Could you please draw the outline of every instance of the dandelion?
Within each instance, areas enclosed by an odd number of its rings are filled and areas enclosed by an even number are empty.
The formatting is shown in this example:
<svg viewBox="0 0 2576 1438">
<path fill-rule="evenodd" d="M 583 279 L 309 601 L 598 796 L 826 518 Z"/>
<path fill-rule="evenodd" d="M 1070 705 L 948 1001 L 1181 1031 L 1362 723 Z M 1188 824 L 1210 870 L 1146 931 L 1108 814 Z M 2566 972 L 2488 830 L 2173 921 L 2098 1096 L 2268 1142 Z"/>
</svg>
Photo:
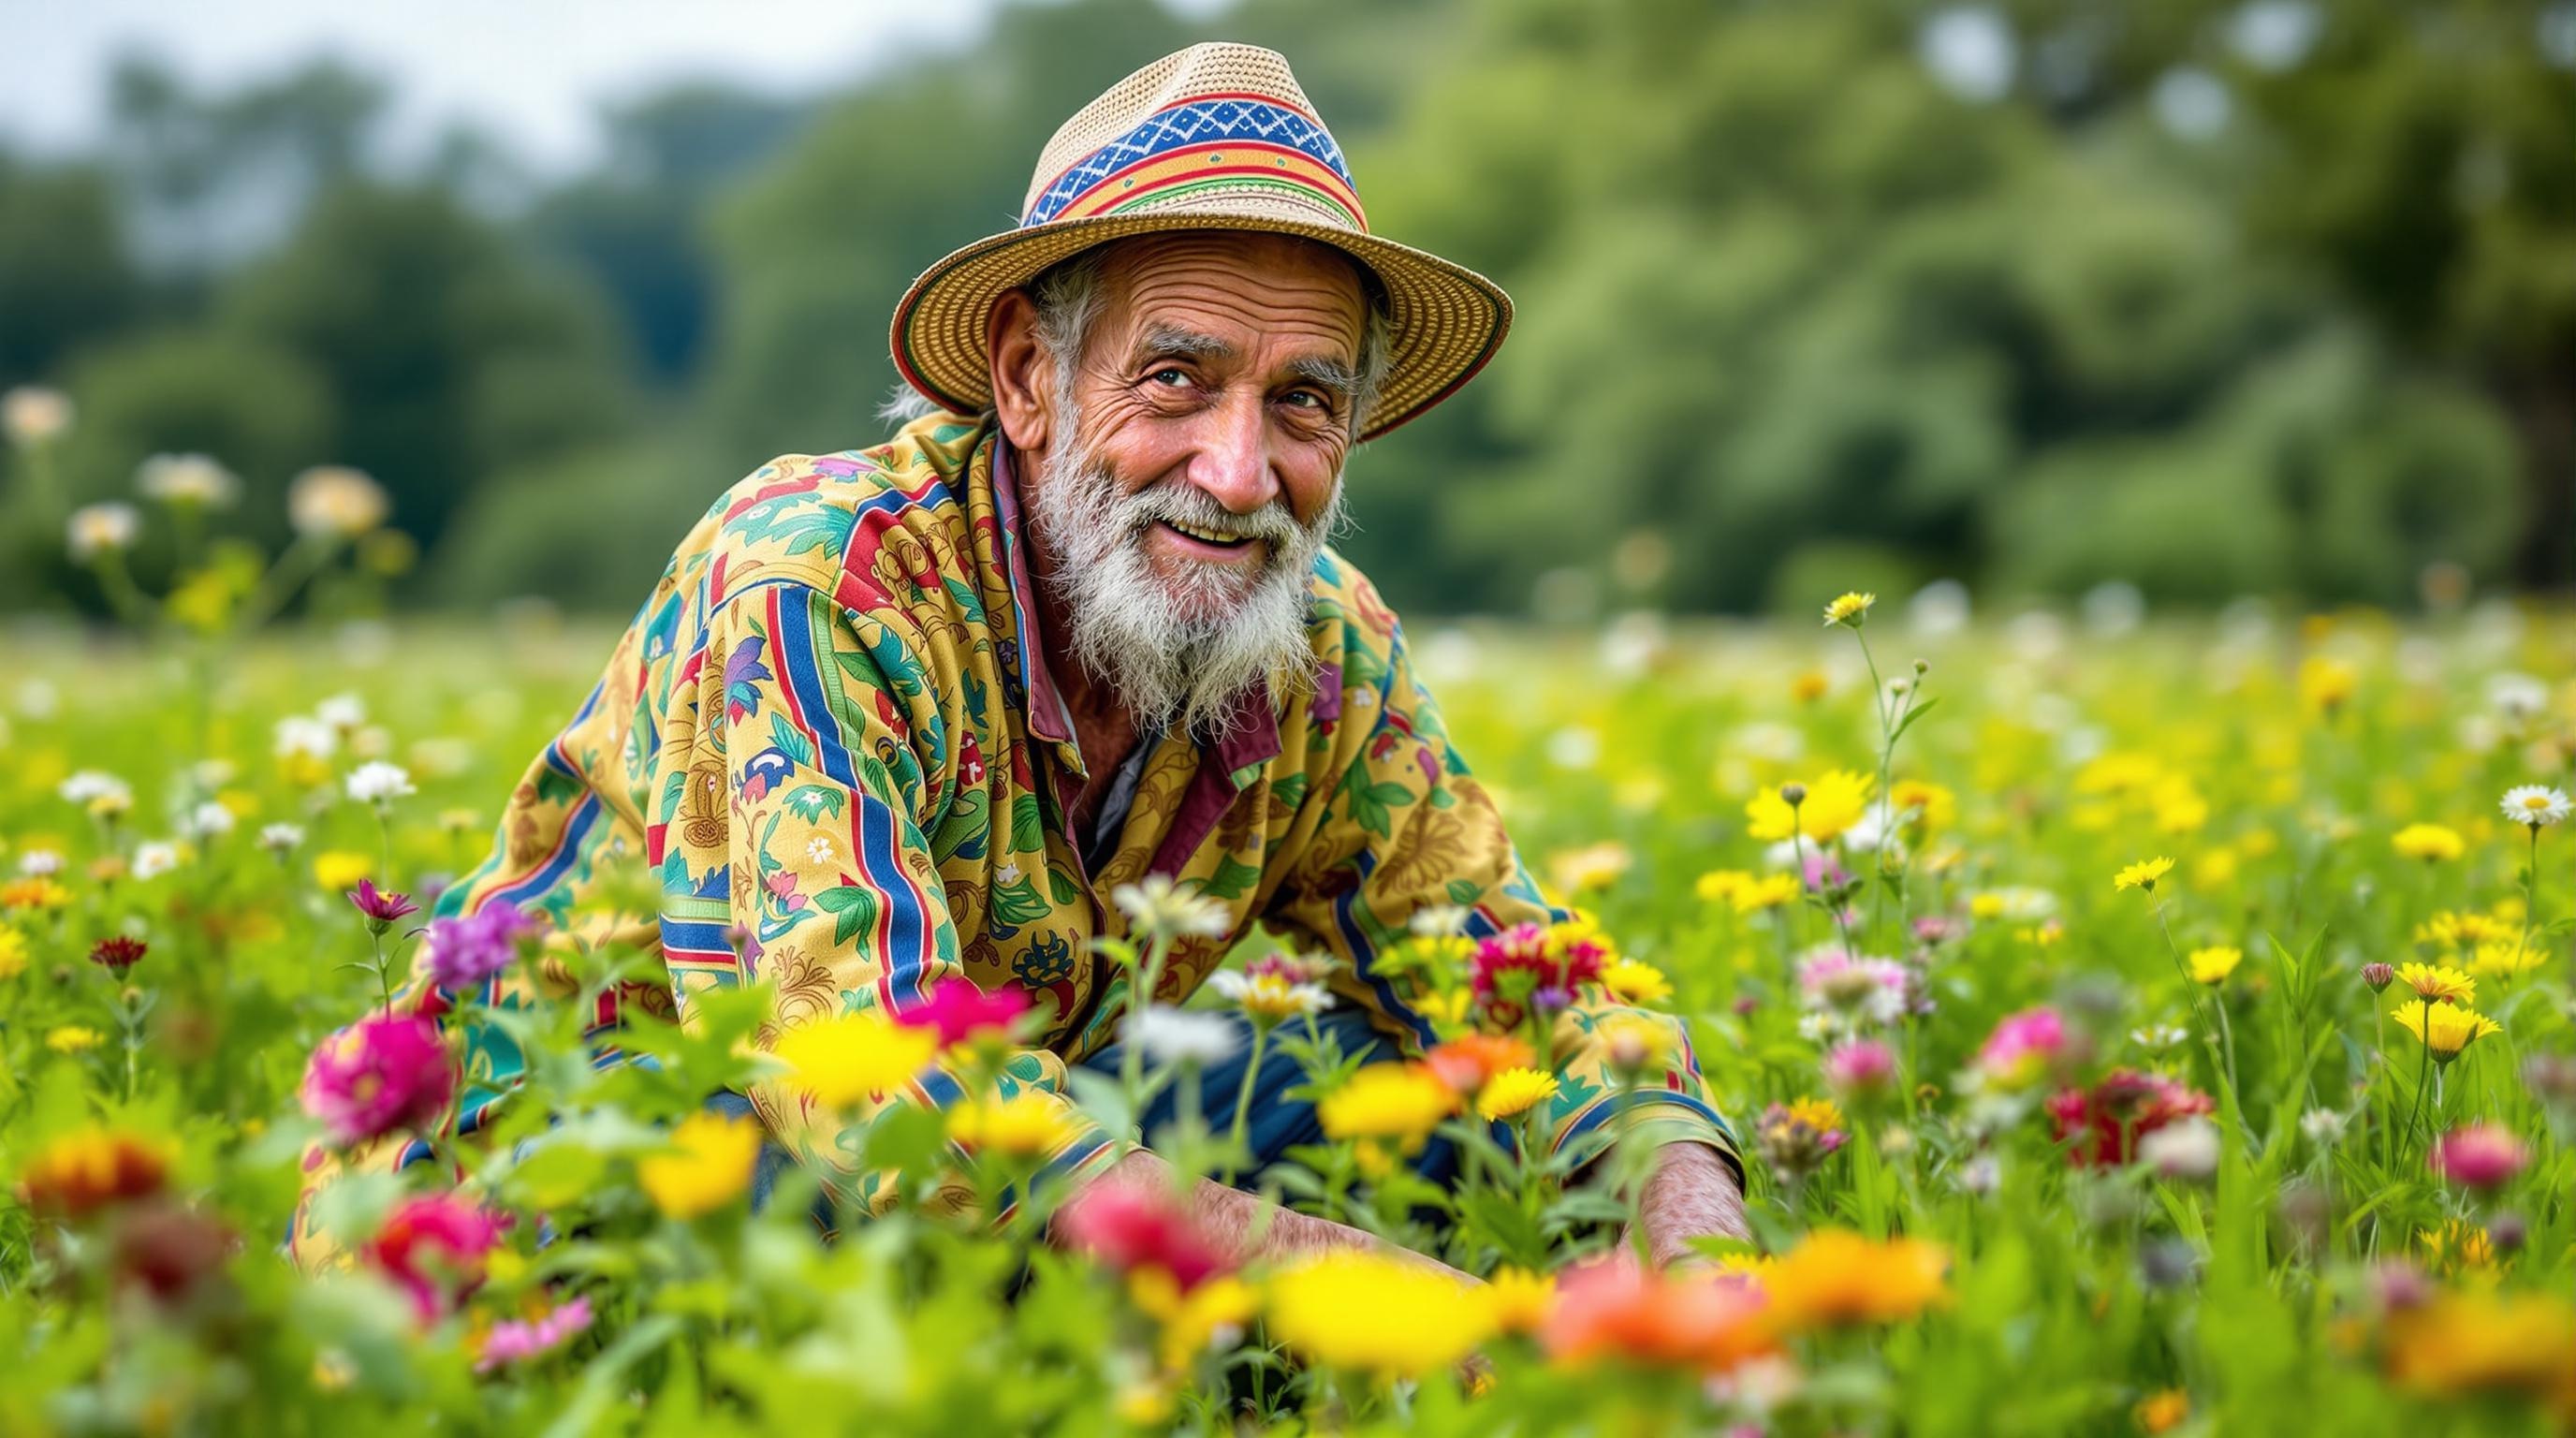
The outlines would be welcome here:
<svg viewBox="0 0 2576 1438">
<path fill-rule="evenodd" d="M 2527 826 L 2535 831 L 2566 819 L 2571 811 L 2571 800 L 2564 791 L 2543 785 L 2524 785 L 2508 790 L 2501 802 L 2501 808 L 2508 821 Z"/>
<path fill-rule="evenodd" d="M 299 1094 L 304 1111 L 322 1122 L 329 1142 L 344 1147 L 398 1132 L 435 1129 L 454 1092 L 457 1071 L 436 1024 L 427 1018 L 404 1014 L 367 1019 L 324 1040 L 311 1055 Z"/>
<path fill-rule="evenodd" d="M 2458 969 L 2409 961 L 2395 969 L 2394 980 L 2405 984 L 2424 1000 L 2465 1005 L 2474 1002 L 2475 984 L 2472 978 Z"/>
<path fill-rule="evenodd" d="M 877 1011 L 866 1010 L 832 1017 L 786 1030 L 774 1043 L 771 1054 L 789 1066 L 788 1085 L 829 1107 L 840 1108 L 909 1084 L 935 1056 L 939 1037 L 929 1029 L 901 1026 Z"/>
<path fill-rule="evenodd" d="M 2115 877 L 2115 892 L 2136 888 L 2152 893 L 2158 881 L 2171 872 L 2175 861 L 2167 856 L 2133 863 L 2121 869 Z"/>
<path fill-rule="evenodd" d="M 166 1148 L 131 1131 L 90 1126 L 63 1135 L 39 1146 L 22 1169 L 17 1194 L 28 1209 L 40 1215 L 75 1221 L 108 1208 L 139 1202 L 161 1192 L 167 1181 L 169 1163 Z"/>
<path fill-rule="evenodd" d="M 2464 841 L 2457 831 L 2442 825 L 2416 823 L 2398 830 L 2391 838 L 2392 849 L 2402 857 L 2428 863 L 2438 863 L 2458 859 L 2465 850 Z"/>
<path fill-rule="evenodd" d="M 1859 629 L 1865 621 L 1865 615 L 1875 603 L 1876 594 L 1865 592 L 1846 592 L 1828 603 L 1823 610 L 1824 627 L 1844 626 Z"/>
<path fill-rule="evenodd" d="M 1869 799 L 1874 781 L 1868 776 L 1846 770 L 1829 771 L 1810 784 L 1791 783 L 1760 791 L 1746 806 L 1749 837 L 1768 843 L 1798 839 L 1817 844 L 1830 843 L 1861 823 L 1869 808 Z M 1800 791 L 1797 799 L 1789 797 L 1792 790 Z"/>
<path fill-rule="evenodd" d="M 81 1025 L 61 1025 L 49 1031 L 46 1038 L 47 1047 L 56 1053 L 70 1055 L 84 1052 L 97 1048 L 104 1040 L 97 1030 Z"/>
<path fill-rule="evenodd" d="M 86 564 L 102 557 L 120 554 L 132 548 L 140 534 L 140 515 L 131 505 L 111 501 L 82 506 L 67 520 L 66 541 L 71 558 L 76 562 Z"/>
<path fill-rule="evenodd" d="M 2497 1125 L 2480 1123 L 2453 1130 L 2432 1144 L 2427 1156 L 2428 1167 L 2444 1181 L 2464 1187 L 2484 1190 L 2502 1186 L 2522 1171 L 2530 1162 L 2530 1150 L 2510 1131 Z"/>
<path fill-rule="evenodd" d="M 1559 1084 L 1553 1074 L 1535 1068 L 1521 1067 L 1507 1070 L 1494 1076 L 1479 1093 L 1476 1104 L 1477 1112 L 1489 1122 L 1515 1117 L 1557 1094 Z"/>
<path fill-rule="evenodd" d="M 1786 873 L 1771 873 L 1752 880 L 1736 891 L 1732 898 L 1733 907 L 1740 916 L 1781 908 L 1796 901 L 1801 893 L 1798 876 Z"/>
<path fill-rule="evenodd" d="M 2241 963 L 2243 956 L 2241 949 L 2229 946 L 2212 946 L 2192 950 L 2186 957 L 2186 968 L 2193 982 L 2214 987 L 2223 983 Z"/>
<path fill-rule="evenodd" d="M 136 472 L 136 487 L 143 496 L 176 508 L 189 509 L 229 508 L 239 496 L 240 482 L 232 472 L 207 455 L 190 453 L 186 454 L 156 454 L 143 461 Z"/>
<path fill-rule="evenodd" d="M 2397 1024 L 2420 1041 L 2435 1062 L 2446 1065 L 2455 1060 L 2466 1047 L 2478 1039 L 2501 1032 L 2501 1026 L 2475 1012 L 2446 1003 L 2434 1003 L 2418 1000 L 2399 1007 L 2392 1015 Z"/>
<path fill-rule="evenodd" d="M 964 1100 L 951 1106 L 946 1115 L 946 1132 L 951 1139 L 970 1151 L 991 1153 L 1022 1162 L 1051 1154 L 1081 1131 L 1081 1126 L 1069 1113 L 1063 1099 L 1041 1091 L 1024 1090 L 1007 1098 L 996 1097 Z"/>
<path fill-rule="evenodd" d="M 1780 1260 L 1763 1284 L 1770 1302 L 1770 1321 L 1777 1332 L 1795 1332 L 1856 1325 L 1903 1322 L 1947 1300 L 1947 1252 L 1937 1244 L 1901 1238 L 1876 1243 L 1848 1230 L 1829 1228 L 1812 1232 Z"/>
<path fill-rule="evenodd" d="M 1419 1150 L 1433 1129 L 1457 1107 L 1457 1094 L 1429 1066 L 1409 1063 L 1383 1063 L 1364 1066 L 1315 1106 L 1324 1133 L 1331 1139 L 1387 1140 L 1407 1155 Z"/>
<path fill-rule="evenodd" d="M 1269 1287 L 1269 1332 L 1298 1355 L 1323 1366 L 1366 1373 L 1382 1380 L 1420 1377 L 1453 1367 L 1495 1330 L 1491 1305 L 1453 1280 L 1423 1266 L 1375 1254 L 1344 1251 L 1292 1266 L 1275 1276 Z"/>
<path fill-rule="evenodd" d="M 298 534 L 309 539 L 347 540 L 381 527 L 390 513 L 390 504 L 382 487 L 364 472 L 345 466 L 319 466 L 300 472 L 291 483 L 288 498 L 290 522 Z"/>
<path fill-rule="evenodd" d="M 643 1157 L 637 1163 L 637 1180 L 657 1209 L 668 1217 L 688 1221 L 730 1204 L 747 1191 L 752 1183 L 762 1134 L 757 1123 L 701 1110 L 680 1121 L 670 1132 L 668 1151 Z"/>
</svg>

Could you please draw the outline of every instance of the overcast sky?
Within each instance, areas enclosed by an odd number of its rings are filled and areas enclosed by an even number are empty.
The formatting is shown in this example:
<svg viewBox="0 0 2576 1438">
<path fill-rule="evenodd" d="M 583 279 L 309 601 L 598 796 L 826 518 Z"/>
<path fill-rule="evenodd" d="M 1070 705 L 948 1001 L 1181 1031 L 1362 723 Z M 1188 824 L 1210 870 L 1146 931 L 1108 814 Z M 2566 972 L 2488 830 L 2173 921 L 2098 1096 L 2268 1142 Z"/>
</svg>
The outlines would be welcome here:
<svg viewBox="0 0 2576 1438">
<path fill-rule="evenodd" d="M 0 141 L 55 152 L 87 143 L 102 123 L 105 73 L 111 58 L 138 45 L 161 54 L 196 84 L 226 87 L 281 71 L 319 52 L 332 54 L 396 82 L 393 137 L 399 147 L 417 146 L 456 118 L 479 120 L 541 169 L 575 169 L 597 154 L 594 108 L 678 78 L 716 76 L 802 94 L 859 76 L 910 47 L 962 40 L 979 30 L 993 0 L 407 0 L 0 0 Z"/>
</svg>

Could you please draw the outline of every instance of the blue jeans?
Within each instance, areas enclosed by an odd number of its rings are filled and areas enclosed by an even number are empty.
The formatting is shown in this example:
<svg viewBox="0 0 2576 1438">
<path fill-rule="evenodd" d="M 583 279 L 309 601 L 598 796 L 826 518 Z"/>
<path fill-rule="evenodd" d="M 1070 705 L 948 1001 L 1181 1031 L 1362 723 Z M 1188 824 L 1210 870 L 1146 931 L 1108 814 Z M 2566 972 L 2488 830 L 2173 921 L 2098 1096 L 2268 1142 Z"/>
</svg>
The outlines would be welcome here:
<svg viewBox="0 0 2576 1438">
<path fill-rule="evenodd" d="M 1237 1180 L 1239 1188 L 1257 1189 L 1260 1173 L 1297 1146 L 1323 1143 L 1324 1135 L 1312 1102 L 1287 1097 L 1288 1091 L 1307 1081 L 1304 1070 L 1278 1040 L 1304 1036 L 1302 1022 L 1275 1031 L 1264 1048 L 1252 1091 L 1247 1140 L 1253 1163 Z M 1240 1040 L 1233 1056 L 1199 1074 L 1199 1112 L 1210 1130 L 1219 1134 L 1230 1131 L 1250 1055 L 1251 1035 L 1248 1021 L 1231 1014 Z M 1345 1057 L 1356 1055 L 1371 1063 L 1398 1060 L 1405 1056 L 1395 1043 L 1376 1031 L 1357 1009 L 1336 1008 L 1316 1017 L 1318 1035 L 1330 1035 Z M 1435 1135 L 1409 1163 L 1414 1172 L 1437 1187 L 1449 1188 L 1458 1176 L 1458 1155 L 1450 1138 Z M 779 1176 L 795 1159 L 775 1142 L 763 1142 L 750 1197 L 754 1212 L 766 1206 Z M 1141 1125 L 1148 1139 L 1177 1120 L 1178 1087 L 1166 1084 L 1146 1106 Z M 726 1090 L 710 1097 L 706 1107 L 733 1118 L 756 1118 L 747 1096 Z M 1123 1059 L 1124 1043 L 1114 1043 L 1084 1060 L 1082 1066 L 1110 1076 L 1118 1073 Z M 827 1233 L 837 1227 L 828 1195 L 818 1197 L 812 1214 Z M 1508 1148 L 1513 1138 L 1508 1126 L 1496 1124 L 1495 1137 Z"/>
</svg>

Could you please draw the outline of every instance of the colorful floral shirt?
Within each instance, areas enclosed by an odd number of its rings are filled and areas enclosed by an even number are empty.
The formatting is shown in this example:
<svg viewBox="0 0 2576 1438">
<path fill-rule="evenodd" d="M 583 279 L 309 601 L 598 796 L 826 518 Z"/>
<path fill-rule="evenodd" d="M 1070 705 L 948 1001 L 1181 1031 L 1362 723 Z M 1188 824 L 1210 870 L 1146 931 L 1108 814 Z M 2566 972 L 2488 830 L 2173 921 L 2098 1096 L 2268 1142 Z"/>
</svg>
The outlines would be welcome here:
<svg viewBox="0 0 2576 1438">
<path fill-rule="evenodd" d="M 1087 775 L 1071 724 L 1027 626 L 1034 609 L 1006 449 L 993 427 L 935 415 L 874 450 L 772 460 L 733 488 L 693 527 L 570 723 L 533 761 L 506 808 L 491 857 L 440 901 L 448 915 L 504 899 L 545 915 L 564 943 L 621 942 L 659 950 L 669 987 L 632 986 L 601 1001 L 592 1040 L 605 1063 L 633 1010 L 687 1021 L 697 995 L 766 979 L 776 1004 L 756 1041 L 835 1012 L 905 1007 L 949 975 L 1024 991 L 1043 1022 L 1004 1082 L 1062 1098 L 1067 1067 L 1109 1043 L 1130 1003 L 1128 971 L 1091 946 L 1128 930 L 1112 890 L 1156 873 L 1225 907 L 1228 936 L 1177 942 L 1157 997 L 1185 999 L 1252 926 L 1338 961 L 1331 987 L 1412 1051 L 1456 1024 L 1466 945 L 1411 942 L 1408 921 L 1433 905 L 1463 908 L 1468 937 L 1566 917 L 1540 894 L 1413 672 L 1398 622 L 1360 572 L 1327 549 L 1313 571 L 1311 624 L 1319 682 L 1276 708 L 1248 693 L 1225 739 L 1153 738 L 1120 831 L 1096 873 L 1067 834 L 1065 805 Z M 1592 1031 L 1615 1007 L 1589 1003 L 1566 1014 L 1548 1133 L 1559 1148 L 1609 1123 L 1736 1149 L 1673 1019 L 1669 1069 L 1621 1103 Z M 856 1164 L 870 1117 L 822 1113 L 781 1081 L 749 1091 L 764 1124 L 848 1206 L 882 1206 L 885 1178 Z M 471 1037 L 460 1129 L 470 1132 L 523 1067 L 508 1037 L 483 1024 Z M 1052 1165 L 1068 1175 L 1106 1164 L 1123 1150 L 1068 1103 L 1069 1132 Z M 903 1098 L 942 1106 L 959 1096 L 956 1080 L 934 1067 Z M 620 913 L 616 900 L 647 876 L 660 897 L 651 917 Z M 527 978 L 496 980 L 485 1002 L 517 1003 Z M 563 963 L 536 964 L 535 984 L 569 990 Z M 441 1012 L 450 998 L 416 979 L 413 1001 Z M 366 1160 L 395 1164 L 429 1155 L 416 1144 Z"/>
</svg>

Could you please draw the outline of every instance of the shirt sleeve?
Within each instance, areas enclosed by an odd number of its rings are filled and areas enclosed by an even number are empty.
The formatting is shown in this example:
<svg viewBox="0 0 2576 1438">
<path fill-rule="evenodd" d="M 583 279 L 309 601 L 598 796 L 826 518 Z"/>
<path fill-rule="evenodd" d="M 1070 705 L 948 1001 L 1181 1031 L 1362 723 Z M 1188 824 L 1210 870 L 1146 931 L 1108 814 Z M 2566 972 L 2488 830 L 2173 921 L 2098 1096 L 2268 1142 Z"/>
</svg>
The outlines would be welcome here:
<svg viewBox="0 0 2576 1438">
<path fill-rule="evenodd" d="M 1400 627 L 1388 619 L 1383 646 L 1370 644 L 1365 624 L 1348 620 L 1335 736 L 1307 803 L 1322 806 L 1312 825 L 1292 826 L 1290 869 L 1265 917 L 1299 941 L 1310 941 L 1338 960 L 1332 987 L 1419 1053 L 1458 1025 L 1455 997 L 1466 989 L 1472 943 L 1523 923 L 1551 925 L 1572 917 L 1547 899 L 1516 852 L 1490 796 L 1449 741 L 1437 705 L 1413 672 Z M 1733 1131 L 1714 1103 L 1680 1018 L 1592 994 L 1562 1013 L 1551 1035 L 1559 1088 L 1547 1119 L 1552 1151 L 1597 1134 L 1649 1144 L 1698 1140 L 1716 1149 L 1742 1180 L 1743 1166 Z M 1625 1092 L 1605 1053 L 1615 1019 L 1641 1020 L 1663 1035 L 1664 1067 Z M 1408 942 L 1413 916 L 1439 907 L 1465 908 L 1464 945 Z"/>
<path fill-rule="evenodd" d="M 850 1012 L 896 1013 L 925 1000 L 934 984 L 965 975 L 928 831 L 940 828 L 930 798 L 939 766 L 922 762 L 949 749 L 926 675 L 894 632 L 802 582 L 771 582 L 738 592 L 713 615 L 686 783 L 722 786 L 725 817 L 720 851 L 679 852 L 694 892 L 706 892 L 703 869 L 720 864 L 738 960 L 729 948 L 700 958 L 666 922 L 665 950 L 686 1022 L 691 995 L 712 986 L 764 978 L 774 984 L 775 1010 L 755 1038 L 765 1050 L 794 1027 Z M 896 1201 L 895 1175 L 863 1166 L 868 1131 L 882 1113 L 905 1101 L 944 1109 L 967 1095 L 955 1073 L 935 1063 L 905 1089 L 845 1110 L 825 1109 L 781 1077 L 755 1082 L 748 1097 L 776 1140 L 818 1175 L 845 1212 L 882 1212 Z M 1034 1091 L 1063 1106 L 1064 1137 L 1045 1161 L 1045 1173 L 1075 1180 L 1107 1167 L 1125 1151 L 1067 1099 L 1065 1062 L 1051 1050 L 1023 1049 L 1009 1055 L 998 1082 L 1001 1098 Z"/>
</svg>

